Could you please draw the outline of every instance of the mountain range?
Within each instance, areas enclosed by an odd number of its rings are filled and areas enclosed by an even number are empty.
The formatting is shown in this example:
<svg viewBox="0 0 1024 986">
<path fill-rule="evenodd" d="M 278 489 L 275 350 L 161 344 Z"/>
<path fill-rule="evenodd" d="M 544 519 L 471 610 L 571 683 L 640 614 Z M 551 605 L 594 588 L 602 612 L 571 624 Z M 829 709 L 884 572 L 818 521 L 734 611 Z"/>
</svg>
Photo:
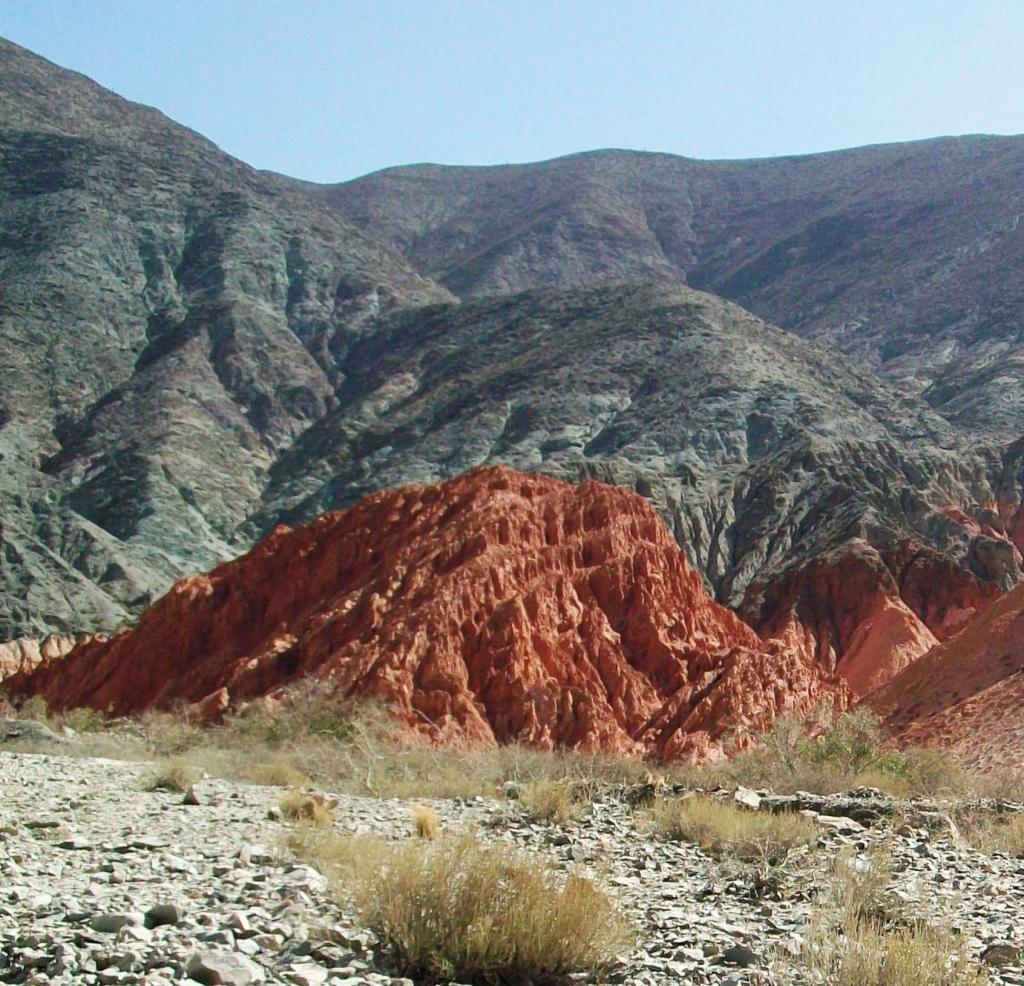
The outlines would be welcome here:
<svg viewBox="0 0 1024 986">
<path fill-rule="evenodd" d="M 114 629 L 134 619 L 176 580 L 245 551 L 280 523 L 300 524 L 386 487 L 445 480 L 482 464 L 502 464 L 564 480 L 599 479 L 648 497 L 717 601 L 865 693 L 970 622 L 1023 579 L 1024 289 L 1024 138 L 969 136 L 770 160 L 714 162 L 619 150 L 589 152 L 538 164 L 471 168 L 422 165 L 394 168 L 339 185 L 317 185 L 253 169 L 155 110 L 132 103 L 9 42 L 0 42 L 0 459 L 0 639 Z"/>
</svg>

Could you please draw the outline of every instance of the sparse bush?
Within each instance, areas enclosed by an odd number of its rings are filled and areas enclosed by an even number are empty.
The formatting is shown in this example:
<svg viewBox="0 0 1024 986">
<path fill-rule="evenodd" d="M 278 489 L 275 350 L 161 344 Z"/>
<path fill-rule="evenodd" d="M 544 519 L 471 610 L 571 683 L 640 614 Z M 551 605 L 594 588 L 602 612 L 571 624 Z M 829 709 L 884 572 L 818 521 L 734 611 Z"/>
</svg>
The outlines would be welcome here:
<svg viewBox="0 0 1024 986">
<path fill-rule="evenodd" d="M 828 706 L 813 724 L 810 735 L 804 724 L 790 717 L 780 716 L 758 746 L 740 753 L 719 770 L 733 783 L 785 793 L 803 790 L 824 794 L 842 791 L 858 786 L 870 786 L 896 797 L 954 795 L 974 789 L 984 781 L 971 777 L 945 754 L 933 749 L 888 750 L 884 746 L 880 720 L 866 708 L 857 707 L 836 717 Z"/>
<path fill-rule="evenodd" d="M 418 838 L 433 840 L 441 833 L 441 821 L 437 812 L 431 807 L 424 805 L 413 805 L 411 809 L 413 828 Z"/>
<path fill-rule="evenodd" d="M 192 762 L 182 757 L 176 757 L 154 763 L 153 770 L 146 786 L 148 790 L 163 790 L 185 792 L 200 779 L 200 771 Z"/>
<path fill-rule="evenodd" d="M 100 732 L 106 727 L 107 718 L 104 712 L 85 706 L 69 710 L 61 716 L 62 724 L 78 733 L 89 733 Z"/>
<path fill-rule="evenodd" d="M 30 697 L 22 702 L 18 709 L 19 718 L 36 720 L 45 723 L 49 723 L 49 712 L 47 702 L 40 695 L 36 695 Z"/>
<path fill-rule="evenodd" d="M 988 853 L 999 852 L 1015 857 L 1024 857 L 1024 813 L 1016 812 L 1005 815 L 980 814 L 976 813 L 962 817 L 961 827 L 969 844 L 980 851 Z"/>
<path fill-rule="evenodd" d="M 313 783 L 311 778 L 288 761 L 278 759 L 266 763 L 246 764 L 241 771 L 241 779 L 249 783 L 269 786 L 299 788 L 309 786 Z"/>
<path fill-rule="evenodd" d="M 402 975 L 433 982 L 443 978 L 492 983 L 551 982 L 574 973 L 593 977 L 603 974 L 635 938 L 606 895 L 585 878 L 561 873 L 541 857 L 531 857 L 502 846 L 483 847 L 471 838 L 392 844 L 367 839 L 311 838 L 303 835 L 295 844 L 336 881 L 342 891 L 351 891 L 362 920 L 378 933 Z"/>
<path fill-rule="evenodd" d="M 564 825 L 582 816 L 586 810 L 586 806 L 574 784 L 565 780 L 544 779 L 525 784 L 519 796 L 519 800 L 529 816 L 535 820 L 560 824 Z"/>
<path fill-rule="evenodd" d="M 284 817 L 289 820 L 307 822 L 320 827 L 328 827 L 333 823 L 334 817 L 333 810 L 322 794 L 297 791 L 290 791 L 279 800 L 278 805 Z"/>
<path fill-rule="evenodd" d="M 815 824 L 805 816 L 792 813 L 775 814 L 741 809 L 733 805 L 702 797 L 658 800 L 647 813 L 647 819 L 655 832 L 664 838 L 691 842 L 710 852 L 751 862 L 755 861 L 778 863 L 799 846 L 814 846 L 818 833 Z"/>
</svg>

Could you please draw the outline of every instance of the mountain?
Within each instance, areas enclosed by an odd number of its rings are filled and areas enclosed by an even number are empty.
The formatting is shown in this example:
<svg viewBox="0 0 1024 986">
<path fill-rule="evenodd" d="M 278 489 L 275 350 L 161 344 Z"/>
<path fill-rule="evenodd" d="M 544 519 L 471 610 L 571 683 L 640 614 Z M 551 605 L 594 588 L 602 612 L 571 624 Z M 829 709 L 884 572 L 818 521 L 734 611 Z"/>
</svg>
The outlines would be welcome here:
<svg viewBox="0 0 1024 986">
<path fill-rule="evenodd" d="M 342 185 L 313 189 L 342 214 L 401 252 L 421 271 L 465 298 L 543 287 L 587 285 L 607 279 L 681 281 L 737 302 L 766 320 L 852 356 L 858 365 L 880 371 L 957 423 L 999 441 L 1016 439 L 1024 430 L 1021 343 L 1024 326 L 1024 288 L 1017 273 L 1024 262 L 1024 137 L 971 136 L 765 160 L 712 162 L 630 151 L 598 151 L 536 164 L 476 168 L 423 165 L 390 169 Z"/>
<path fill-rule="evenodd" d="M 3 41 L 0 50 L 0 351 L 6 384 L 0 397 L 0 639 L 113 629 L 133 619 L 180 578 L 244 552 L 281 522 L 301 524 L 386 487 L 446 480 L 481 464 L 503 464 L 568 480 L 595 479 L 628 487 L 651 500 L 719 603 L 730 605 L 762 635 L 864 694 L 953 634 L 1021 580 L 1023 443 L 1017 407 L 1018 192 L 1023 143 L 1017 138 L 965 138 L 770 161 L 717 163 L 627 152 L 598 152 L 535 165 L 482 169 L 398 168 L 339 186 L 319 186 L 256 171 L 161 115 Z"/>
<path fill-rule="evenodd" d="M 278 179 L 254 171 L 154 110 L 134 105 L 5 41 L 0 49 L 0 360 L 5 385 L 0 400 L 0 520 L 2 524 L 0 637 L 119 624 L 185 572 L 223 559 L 240 546 L 234 531 L 259 495 L 262 474 L 293 439 L 336 404 L 340 380 L 336 357 L 378 312 L 451 298 L 448 292 L 417 275 L 407 264 Z"/>
<path fill-rule="evenodd" d="M 841 683 L 799 655 L 765 643 L 735 615 L 715 603 L 650 504 L 638 494 L 593 482 L 574 485 L 488 466 L 439 485 L 406 487 L 369 496 L 346 512 L 323 514 L 305 528 L 277 528 L 251 552 L 204 575 L 184 579 L 144 614 L 136 629 L 88 643 L 9 685 L 44 697 L 53 708 L 87 705 L 127 715 L 186 701 L 216 714 L 312 675 L 343 700 L 354 696 L 384 699 L 413 728 L 433 740 L 490 745 L 496 742 L 674 756 L 711 754 L 726 734 L 764 730 L 781 710 L 803 715 L 828 696 L 842 706 L 849 698 Z"/>
</svg>

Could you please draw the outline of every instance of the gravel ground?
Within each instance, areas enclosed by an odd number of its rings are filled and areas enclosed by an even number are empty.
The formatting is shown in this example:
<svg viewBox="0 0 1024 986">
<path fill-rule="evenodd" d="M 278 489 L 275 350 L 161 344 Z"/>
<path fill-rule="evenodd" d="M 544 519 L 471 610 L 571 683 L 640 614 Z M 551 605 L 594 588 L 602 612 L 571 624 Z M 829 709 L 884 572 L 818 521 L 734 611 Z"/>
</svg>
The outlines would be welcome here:
<svg viewBox="0 0 1024 986">
<path fill-rule="evenodd" d="M 178 983 L 409 984 L 388 971 L 374 936 L 328 890 L 319 872 L 287 858 L 281 846 L 289 825 L 274 816 L 281 790 L 205 778 L 196 788 L 200 804 L 188 806 L 180 793 L 145 790 L 149 765 L 108 760 L 0 752 L 0 983 L 173 985 Z M 596 802 L 589 817 L 565 826 L 529 822 L 515 799 L 431 801 L 448 831 L 475 827 L 481 836 L 547 854 L 560 865 L 598 876 L 639 929 L 639 944 L 613 976 L 616 982 L 646 986 L 664 983 L 774 983 L 794 974 L 787 956 L 797 952 L 830 859 L 840 850 L 866 860 L 876 845 L 887 844 L 895 862 L 895 889 L 911 910 L 958 930 L 976 959 L 994 944 L 1020 945 L 1024 936 L 1024 861 L 964 848 L 939 805 L 902 805 L 866 794 L 856 798 L 763 799 L 760 809 L 799 808 L 819 814 L 817 846 L 802 847 L 780 872 L 714 859 L 694 846 L 655 840 L 636 824 L 635 812 L 621 796 Z M 410 802 L 337 795 L 336 829 L 410 839 Z M 992 970 L 993 982 L 1024 984 L 1019 961 Z"/>
</svg>

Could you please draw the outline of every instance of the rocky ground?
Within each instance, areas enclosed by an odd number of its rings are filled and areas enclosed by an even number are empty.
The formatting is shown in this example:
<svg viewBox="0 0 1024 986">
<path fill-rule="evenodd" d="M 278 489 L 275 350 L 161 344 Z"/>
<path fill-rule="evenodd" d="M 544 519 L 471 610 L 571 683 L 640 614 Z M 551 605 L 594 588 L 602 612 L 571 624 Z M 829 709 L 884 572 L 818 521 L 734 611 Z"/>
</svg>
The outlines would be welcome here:
<svg viewBox="0 0 1024 986">
<path fill-rule="evenodd" d="M 376 940 L 329 891 L 320 873 L 289 858 L 283 844 L 288 828 L 276 809 L 281 790 L 205 778 L 196 788 L 198 804 L 185 804 L 181 793 L 146 790 L 150 765 L 0 751 L 0 983 L 181 985 L 191 983 L 410 984 L 390 971 Z M 781 804 L 779 799 L 762 799 L 761 810 L 801 807 L 818 813 L 819 844 L 802 848 L 784 869 L 775 871 L 712 858 L 694 846 L 656 841 L 638 827 L 636 810 L 621 796 L 597 801 L 589 817 L 565 826 L 529 821 L 515 799 L 482 799 L 433 802 L 447 831 L 475 827 L 481 838 L 504 840 L 599 876 L 639 928 L 639 943 L 612 978 L 617 982 L 647 986 L 676 981 L 704 984 L 779 983 L 789 975 L 829 860 L 843 850 L 866 862 L 875 846 L 887 844 L 895 862 L 896 892 L 911 909 L 960 931 L 973 958 L 998 958 L 991 945 L 1020 943 L 1024 861 L 967 849 L 936 805 L 905 805 L 864 794 Z M 338 796 L 334 826 L 339 830 L 411 839 L 410 804 L 402 801 Z M 994 982 L 1024 984 L 1012 947 L 1010 962 L 990 970 Z"/>
</svg>

